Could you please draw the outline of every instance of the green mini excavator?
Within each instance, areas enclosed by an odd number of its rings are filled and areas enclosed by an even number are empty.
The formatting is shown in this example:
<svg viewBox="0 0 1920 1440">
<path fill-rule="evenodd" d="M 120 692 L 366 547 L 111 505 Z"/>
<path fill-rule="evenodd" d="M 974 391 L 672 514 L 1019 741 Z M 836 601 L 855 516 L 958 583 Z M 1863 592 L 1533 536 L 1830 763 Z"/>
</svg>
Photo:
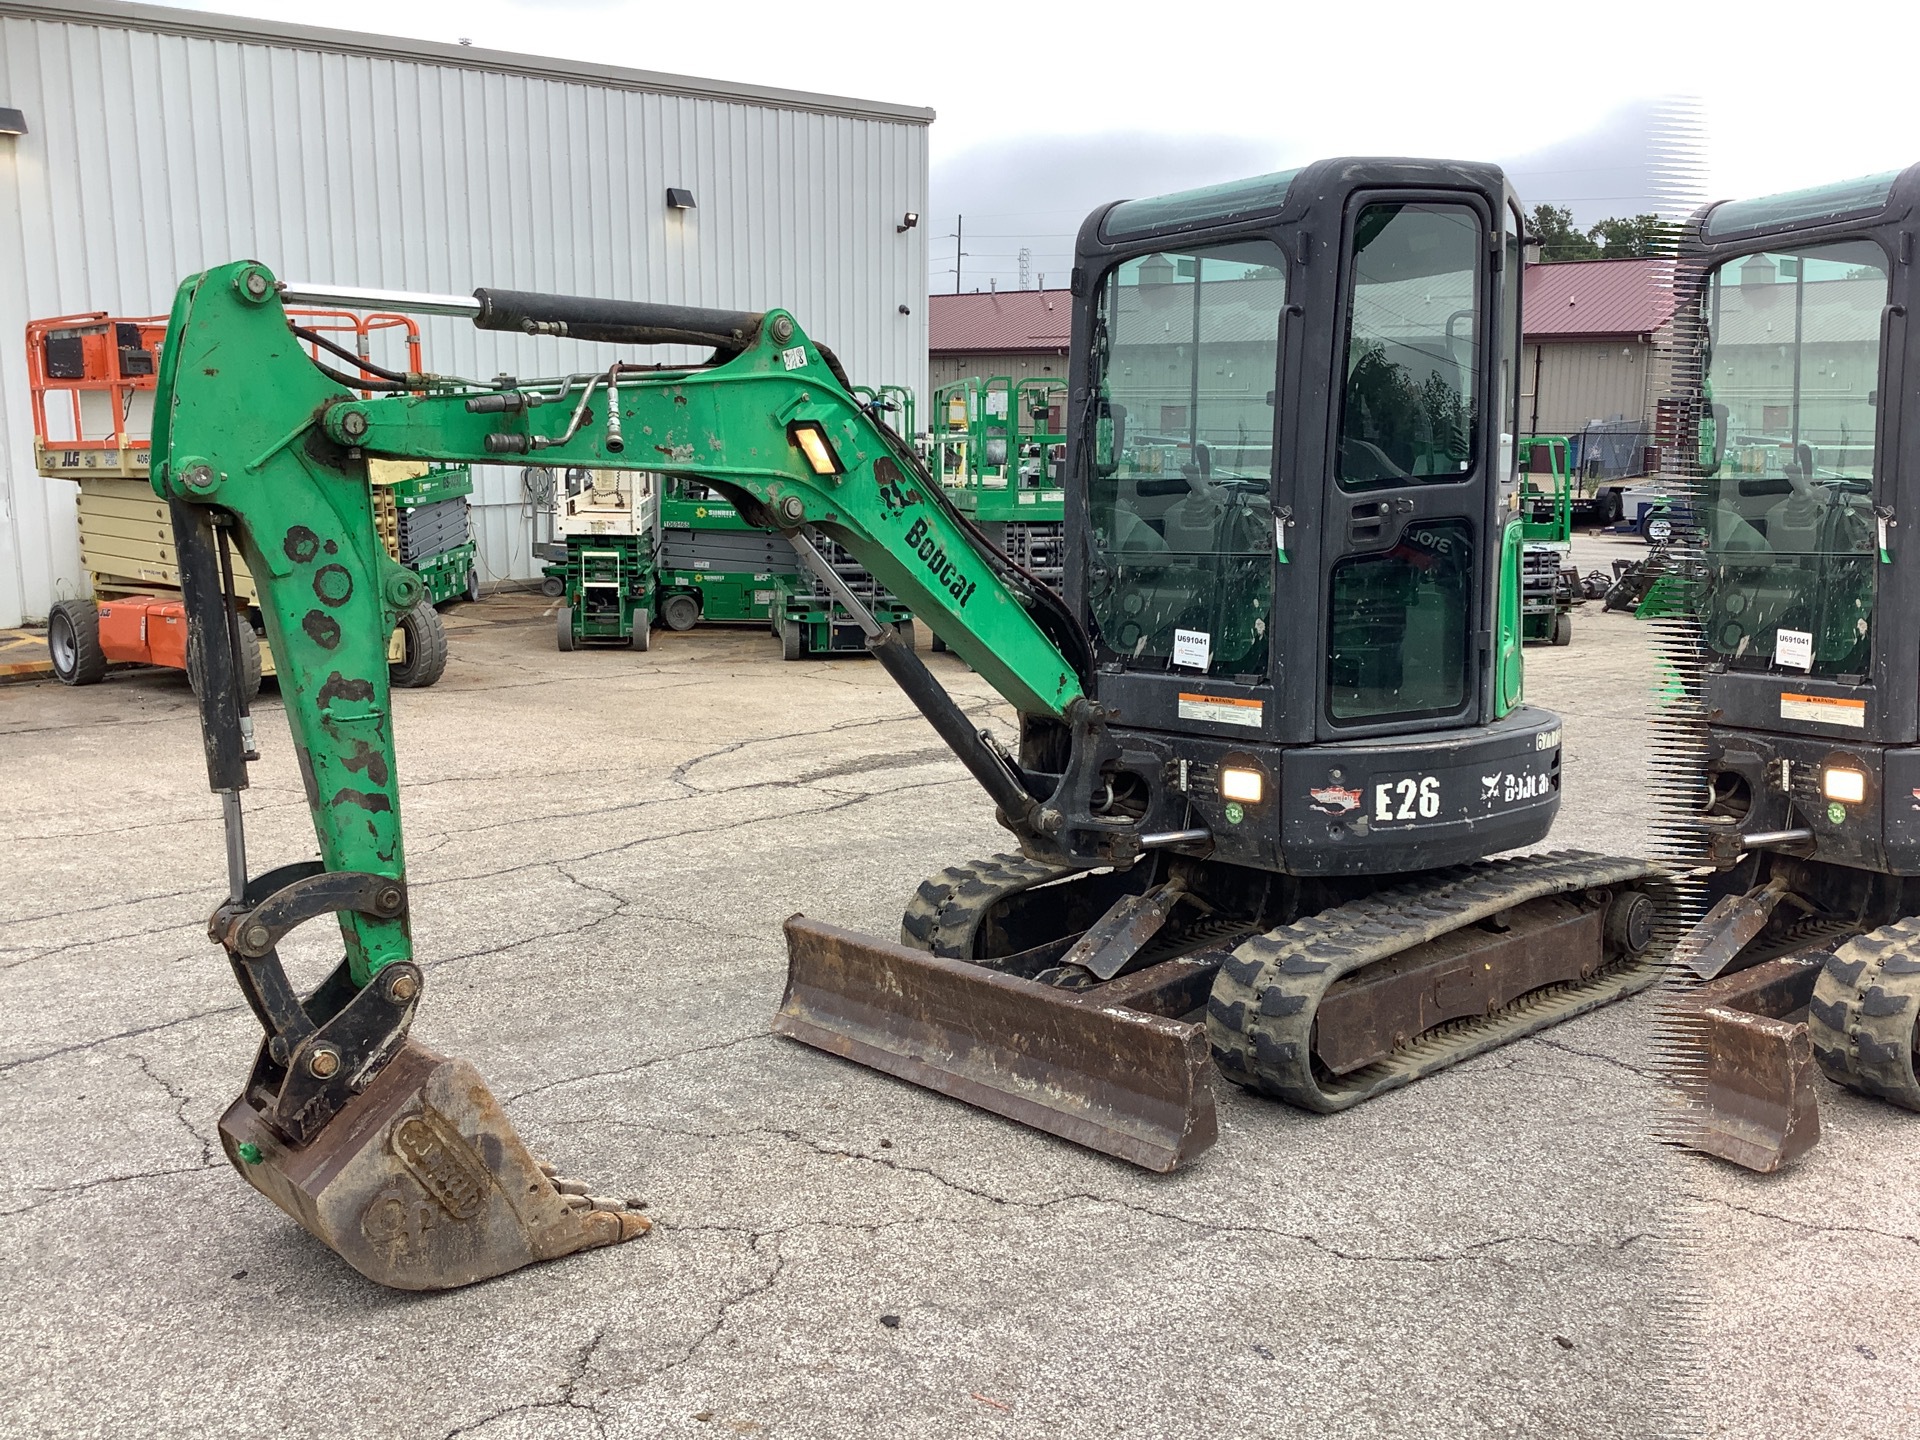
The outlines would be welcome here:
<svg viewBox="0 0 1920 1440">
<path fill-rule="evenodd" d="M 475 1071 L 407 1038 L 425 980 L 412 948 L 384 640 L 421 585 L 379 546 L 367 494 L 370 457 L 641 469 L 711 485 L 793 549 L 867 631 L 871 650 L 988 794 L 1014 848 L 928 878 L 907 905 L 899 944 L 795 917 L 776 1031 L 1159 1171 L 1190 1161 L 1215 1139 L 1210 1073 L 1311 1110 L 1334 1111 L 1638 989 L 1652 980 L 1657 881 L 1643 862 L 1568 852 L 1486 860 L 1546 837 L 1560 802 L 1560 721 L 1521 699 L 1518 516 L 1512 504 L 1522 214 L 1498 169 L 1446 161 L 1338 160 L 1229 185 L 1103 207 L 1082 228 L 1075 270 L 1064 587 L 1043 585 L 977 532 L 794 317 L 482 289 L 469 297 L 375 297 L 281 282 L 255 262 L 194 275 L 177 294 L 162 363 L 152 476 L 177 528 L 211 782 L 224 801 L 231 888 L 210 926 L 266 1034 L 245 1090 L 220 1122 L 224 1149 L 242 1175 L 368 1276 L 407 1289 L 451 1286 L 641 1232 L 644 1220 L 536 1163 Z M 377 300 L 381 307 L 466 315 L 480 328 L 631 346 L 711 346 L 708 362 L 674 369 L 610 358 L 603 369 L 534 383 L 401 373 L 349 379 L 303 353 L 283 306 Z M 255 578 L 321 857 L 256 874 L 246 855 L 240 810 L 253 731 L 233 666 L 235 550 Z M 819 554 L 826 539 L 849 552 L 1019 712 L 1017 750 L 970 722 L 899 634 L 873 620 Z M 311 996 L 293 992 L 275 949 L 296 925 L 336 915 L 345 959 Z"/>
</svg>

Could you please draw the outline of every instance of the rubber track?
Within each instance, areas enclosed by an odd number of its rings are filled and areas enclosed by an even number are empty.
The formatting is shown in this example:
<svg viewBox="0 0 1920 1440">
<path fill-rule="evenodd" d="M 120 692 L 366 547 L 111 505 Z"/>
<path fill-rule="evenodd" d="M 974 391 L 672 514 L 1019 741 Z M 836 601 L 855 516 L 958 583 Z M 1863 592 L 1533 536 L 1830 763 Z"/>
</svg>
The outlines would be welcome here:
<svg viewBox="0 0 1920 1440">
<path fill-rule="evenodd" d="M 1855 1090 L 1876 1095 L 1904 1108 L 1920 1112 L 1920 1080 L 1916 1080 L 1914 1051 L 1916 1019 L 1920 1014 L 1920 917 L 1908 917 L 1850 940 L 1823 964 L 1810 1004 L 1808 1026 L 1816 1060 L 1829 1079 Z"/>
<path fill-rule="evenodd" d="M 923 881 L 907 905 L 903 918 L 901 940 L 904 945 L 948 957 L 972 960 L 978 928 L 994 907 L 1008 897 L 1072 872 L 1069 868 L 1045 865 L 1016 854 L 1004 854 L 951 866 Z"/>
<path fill-rule="evenodd" d="M 1452 1021 L 1427 1032 L 1392 1056 L 1345 1076 L 1322 1081 L 1315 1076 L 1310 1047 L 1315 1014 L 1328 989 L 1342 976 L 1527 901 L 1598 887 L 1660 878 L 1649 862 L 1580 852 L 1555 852 L 1480 863 L 1446 870 L 1310 916 L 1246 941 L 1218 972 L 1209 1001 L 1207 1023 L 1216 1061 L 1230 1080 L 1250 1089 L 1323 1114 L 1338 1111 L 1648 987 L 1658 976 L 1662 963 L 1656 948 L 1637 960 L 1620 961 L 1589 979 L 1540 988 L 1489 1015 Z"/>
</svg>

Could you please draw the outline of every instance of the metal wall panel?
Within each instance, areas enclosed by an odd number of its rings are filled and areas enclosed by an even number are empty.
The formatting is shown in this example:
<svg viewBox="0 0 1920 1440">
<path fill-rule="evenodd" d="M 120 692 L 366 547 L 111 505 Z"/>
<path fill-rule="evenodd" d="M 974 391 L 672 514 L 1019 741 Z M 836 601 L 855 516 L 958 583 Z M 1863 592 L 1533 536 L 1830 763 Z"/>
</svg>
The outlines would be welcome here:
<svg viewBox="0 0 1920 1440">
<path fill-rule="evenodd" d="M 1527 344 L 1523 358 L 1521 420 L 1526 433 L 1569 434 L 1578 432 L 1589 420 L 1623 419 L 1641 421 L 1651 431 L 1653 401 L 1660 393 L 1654 347 L 1633 338 L 1607 342 L 1575 341 Z"/>
<path fill-rule="evenodd" d="M 1056 376 L 1064 380 L 1068 373 L 1068 356 L 1064 352 L 945 354 L 931 357 L 928 384 L 936 388 L 970 377 L 1008 376 L 1018 378 Z"/>
<path fill-rule="evenodd" d="M 30 134 L 0 144 L 0 627 L 43 616 L 54 599 L 83 592 L 71 484 L 36 475 L 21 332 L 29 318 L 99 309 L 121 314 L 165 313 L 179 279 L 210 264 L 255 257 L 286 279 L 461 293 L 482 285 L 747 309 L 784 305 L 863 382 L 927 387 L 925 231 L 895 232 L 902 213 L 927 211 L 927 112 L 657 77 L 587 65 L 572 79 L 563 63 L 231 20 L 144 5 L 0 4 L 0 100 L 26 111 Z M 605 365 L 605 349 L 477 332 L 463 321 L 423 320 L 428 368 L 472 376 L 537 375 Z M 484 576 L 536 575 L 517 468 L 483 477 L 474 501 Z M 668 211 L 667 186 L 692 189 L 696 210 Z"/>
</svg>

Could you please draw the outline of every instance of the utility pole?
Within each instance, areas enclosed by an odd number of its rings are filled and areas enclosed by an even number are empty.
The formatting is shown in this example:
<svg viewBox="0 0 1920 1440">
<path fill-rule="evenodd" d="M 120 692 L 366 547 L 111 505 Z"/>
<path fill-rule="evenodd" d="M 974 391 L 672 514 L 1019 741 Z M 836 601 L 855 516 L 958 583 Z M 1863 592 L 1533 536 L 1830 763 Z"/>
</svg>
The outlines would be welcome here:
<svg viewBox="0 0 1920 1440">
<path fill-rule="evenodd" d="M 956 241 L 956 261 L 954 269 L 955 279 L 954 292 L 957 296 L 961 292 L 962 259 L 965 253 L 962 247 L 963 243 L 963 235 L 964 215 L 958 215 L 956 221 L 956 230 L 953 237 Z"/>
<path fill-rule="evenodd" d="M 1023 246 L 1018 253 L 1019 289 L 1024 292 L 1028 289 L 1031 276 L 1031 249 Z"/>
</svg>

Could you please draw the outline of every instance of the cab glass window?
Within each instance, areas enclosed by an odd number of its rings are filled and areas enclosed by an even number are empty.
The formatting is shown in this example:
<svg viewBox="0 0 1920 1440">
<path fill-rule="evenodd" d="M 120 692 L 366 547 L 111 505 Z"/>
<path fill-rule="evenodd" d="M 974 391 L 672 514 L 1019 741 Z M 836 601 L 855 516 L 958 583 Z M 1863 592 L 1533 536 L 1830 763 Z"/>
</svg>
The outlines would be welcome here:
<svg viewBox="0 0 1920 1440">
<path fill-rule="evenodd" d="M 1088 554 L 1089 611 L 1099 651 L 1129 668 L 1252 680 L 1266 676 L 1277 543 L 1271 502 L 1278 331 L 1286 294 L 1285 256 L 1272 241 L 1256 240 L 1211 247 L 1158 251 L 1126 260 L 1107 272 L 1096 293 L 1090 367 L 1093 389 Z"/>
<path fill-rule="evenodd" d="M 1482 223 L 1471 207 L 1445 204 L 1370 204 L 1359 213 L 1353 243 L 1341 427 L 1336 469 L 1340 485 L 1351 490 L 1418 482 L 1457 481 L 1466 478 L 1474 466 L 1475 418 L 1480 395 L 1478 325 L 1485 244 Z"/>
<path fill-rule="evenodd" d="M 1731 668 L 1806 673 L 1832 679 L 1864 679 L 1869 670 L 1880 543 L 1874 495 L 1882 317 L 1888 298 L 1887 258 L 1873 242 L 1855 241 L 1808 248 L 1758 252 L 1724 262 L 1712 273 L 1703 299 L 1705 351 L 1701 445 L 1707 571 L 1702 599 L 1706 640 Z"/>
<path fill-rule="evenodd" d="M 1393 550 L 1344 558 L 1335 565 L 1331 575 L 1327 665 L 1329 710 L 1334 721 L 1351 723 L 1444 716 L 1460 710 L 1468 701 L 1470 677 L 1467 621 L 1473 593 L 1473 530 L 1463 518 L 1410 524 Z"/>
</svg>

